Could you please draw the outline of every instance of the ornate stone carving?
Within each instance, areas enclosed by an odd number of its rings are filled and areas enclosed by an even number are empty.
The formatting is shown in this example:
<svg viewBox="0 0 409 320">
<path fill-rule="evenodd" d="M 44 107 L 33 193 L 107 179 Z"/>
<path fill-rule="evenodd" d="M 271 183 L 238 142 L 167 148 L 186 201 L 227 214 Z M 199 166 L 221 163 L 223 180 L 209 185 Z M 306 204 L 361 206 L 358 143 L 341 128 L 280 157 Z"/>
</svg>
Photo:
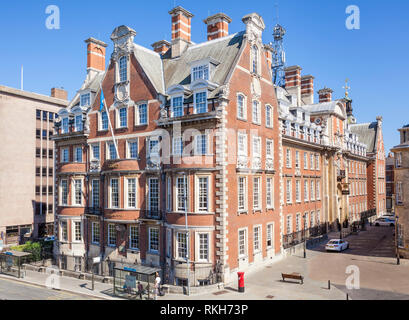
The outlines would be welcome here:
<svg viewBox="0 0 409 320">
<path fill-rule="evenodd" d="M 273 171 L 274 169 L 274 163 L 273 159 L 266 159 L 265 169 L 269 171 Z"/>
<path fill-rule="evenodd" d="M 247 169 L 248 167 L 248 158 L 244 156 L 238 156 L 237 159 L 237 168 L 240 169 Z"/>
<path fill-rule="evenodd" d="M 90 172 L 99 172 L 100 170 L 100 161 L 97 159 L 92 159 L 90 162 Z"/>
</svg>

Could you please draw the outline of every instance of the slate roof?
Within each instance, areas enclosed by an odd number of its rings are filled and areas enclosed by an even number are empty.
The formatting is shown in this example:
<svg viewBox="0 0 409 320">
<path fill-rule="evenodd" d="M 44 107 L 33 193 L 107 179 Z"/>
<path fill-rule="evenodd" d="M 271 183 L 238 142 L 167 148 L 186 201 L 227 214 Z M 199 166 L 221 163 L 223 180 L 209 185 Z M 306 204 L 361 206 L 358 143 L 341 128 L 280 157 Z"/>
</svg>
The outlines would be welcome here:
<svg viewBox="0 0 409 320">
<path fill-rule="evenodd" d="M 164 78 L 166 89 L 174 85 L 181 85 L 186 86 L 191 83 L 191 74 L 190 63 L 207 58 L 212 58 L 220 63 L 216 68 L 210 81 L 219 85 L 223 85 L 233 65 L 242 45 L 244 32 L 240 32 L 226 37 L 205 42 L 200 44 L 192 45 L 178 58 L 171 59 L 171 49 L 163 56 L 164 74 Z"/>
<path fill-rule="evenodd" d="M 337 105 L 338 107 L 339 101 L 335 100 L 335 101 L 321 103 L 309 105 L 305 105 L 301 106 L 304 110 L 308 111 L 313 114 L 316 113 L 336 113 L 336 109 Z M 341 114 L 337 113 L 338 114 L 343 117 L 345 117 L 345 114 Z"/>
<path fill-rule="evenodd" d="M 161 57 L 158 53 L 136 44 L 134 44 L 134 55 L 137 60 L 152 83 L 158 93 L 165 94 L 165 88 L 163 74 L 163 65 Z"/>
<path fill-rule="evenodd" d="M 367 152 L 371 153 L 376 152 L 376 146 L 377 136 L 378 124 L 377 122 L 374 122 L 370 123 L 356 124 L 350 125 L 350 131 L 358 136 L 358 138 L 360 142 L 365 144 L 367 148 Z"/>
</svg>

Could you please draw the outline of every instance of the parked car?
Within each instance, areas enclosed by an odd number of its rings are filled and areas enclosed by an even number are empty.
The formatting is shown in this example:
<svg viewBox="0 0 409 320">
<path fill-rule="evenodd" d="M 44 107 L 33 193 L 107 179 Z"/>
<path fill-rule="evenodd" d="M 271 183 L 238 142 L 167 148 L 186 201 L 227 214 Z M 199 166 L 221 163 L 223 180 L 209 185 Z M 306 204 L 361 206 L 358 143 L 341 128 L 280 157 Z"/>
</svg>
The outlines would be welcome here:
<svg viewBox="0 0 409 320">
<path fill-rule="evenodd" d="M 348 249 L 349 248 L 349 244 L 347 241 L 339 239 L 332 239 L 327 243 L 325 247 L 326 251 L 335 251 L 340 252 Z"/>
<path fill-rule="evenodd" d="M 391 226 L 391 227 L 395 226 L 395 219 L 385 218 L 379 218 L 375 220 L 374 225 L 377 226 Z"/>
</svg>

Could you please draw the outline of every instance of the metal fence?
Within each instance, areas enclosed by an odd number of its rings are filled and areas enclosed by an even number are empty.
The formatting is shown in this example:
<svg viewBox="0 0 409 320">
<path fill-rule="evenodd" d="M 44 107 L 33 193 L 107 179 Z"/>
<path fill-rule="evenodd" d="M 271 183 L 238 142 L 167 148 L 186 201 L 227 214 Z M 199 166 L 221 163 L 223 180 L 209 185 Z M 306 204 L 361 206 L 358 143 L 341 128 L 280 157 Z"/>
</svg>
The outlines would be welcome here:
<svg viewBox="0 0 409 320">
<path fill-rule="evenodd" d="M 289 249 L 287 248 L 293 247 L 307 240 L 321 236 L 327 234 L 327 230 L 329 229 L 329 223 L 325 223 L 314 227 L 299 231 L 294 233 L 283 235 L 283 245 L 284 249 Z"/>
</svg>

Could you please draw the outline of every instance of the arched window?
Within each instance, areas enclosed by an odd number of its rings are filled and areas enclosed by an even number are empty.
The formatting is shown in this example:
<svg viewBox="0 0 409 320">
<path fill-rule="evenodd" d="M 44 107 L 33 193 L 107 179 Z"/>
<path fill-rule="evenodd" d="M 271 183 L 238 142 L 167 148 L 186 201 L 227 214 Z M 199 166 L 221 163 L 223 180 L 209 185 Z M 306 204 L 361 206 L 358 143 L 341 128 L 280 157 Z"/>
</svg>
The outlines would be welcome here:
<svg viewBox="0 0 409 320">
<path fill-rule="evenodd" d="M 252 48 L 252 72 L 257 74 L 258 72 L 258 64 L 259 54 L 258 47 L 255 45 L 253 45 Z"/>
<path fill-rule="evenodd" d="M 128 57 L 124 56 L 120 58 L 119 63 L 119 70 L 120 82 L 127 81 L 127 58 Z"/>
</svg>

